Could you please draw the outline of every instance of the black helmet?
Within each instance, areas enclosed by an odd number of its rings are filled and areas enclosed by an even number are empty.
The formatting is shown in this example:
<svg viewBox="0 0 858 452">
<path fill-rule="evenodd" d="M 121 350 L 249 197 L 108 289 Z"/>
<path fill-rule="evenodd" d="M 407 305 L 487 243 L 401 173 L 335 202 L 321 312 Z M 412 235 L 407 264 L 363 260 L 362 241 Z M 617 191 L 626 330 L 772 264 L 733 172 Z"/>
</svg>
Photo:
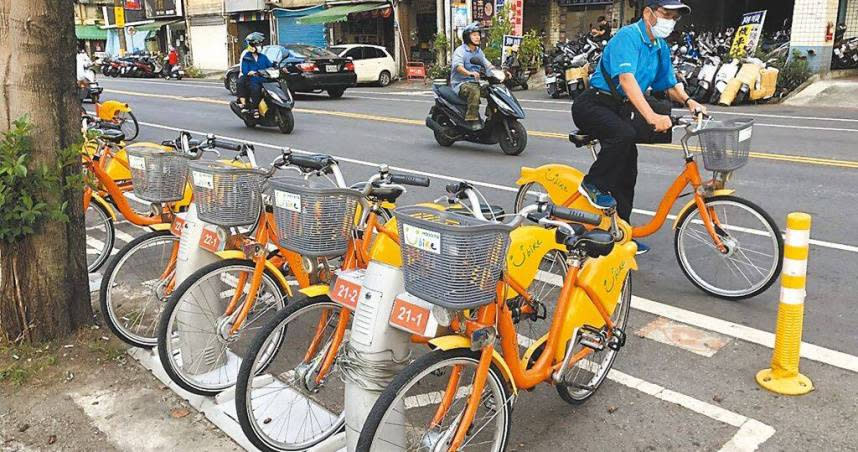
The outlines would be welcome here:
<svg viewBox="0 0 858 452">
<path fill-rule="evenodd" d="M 478 22 L 473 22 L 462 29 L 462 39 L 463 43 L 468 44 L 473 44 L 470 39 L 470 34 L 474 32 L 480 32 L 481 30 L 480 26 Z"/>
<path fill-rule="evenodd" d="M 265 39 L 265 35 L 259 32 L 251 32 L 245 39 L 245 44 L 248 46 L 256 46 L 261 44 Z"/>
</svg>

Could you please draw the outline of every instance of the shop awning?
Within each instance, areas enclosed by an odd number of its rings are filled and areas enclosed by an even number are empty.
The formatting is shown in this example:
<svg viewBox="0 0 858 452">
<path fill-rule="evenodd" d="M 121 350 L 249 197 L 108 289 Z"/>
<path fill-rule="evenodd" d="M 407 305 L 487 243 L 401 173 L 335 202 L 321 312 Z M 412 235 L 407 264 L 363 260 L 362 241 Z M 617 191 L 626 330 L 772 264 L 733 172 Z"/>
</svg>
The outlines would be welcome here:
<svg viewBox="0 0 858 452">
<path fill-rule="evenodd" d="M 95 25 L 75 25 L 75 32 L 77 39 L 82 40 L 106 40 L 108 34 L 107 30 L 101 29 Z"/>
<path fill-rule="evenodd" d="M 346 21 L 349 14 L 362 12 L 389 7 L 389 3 L 362 3 L 358 4 L 344 5 L 333 6 L 325 10 L 305 16 L 299 19 L 297 23 L 301 25 L 320 24 Z"/>
</svg>

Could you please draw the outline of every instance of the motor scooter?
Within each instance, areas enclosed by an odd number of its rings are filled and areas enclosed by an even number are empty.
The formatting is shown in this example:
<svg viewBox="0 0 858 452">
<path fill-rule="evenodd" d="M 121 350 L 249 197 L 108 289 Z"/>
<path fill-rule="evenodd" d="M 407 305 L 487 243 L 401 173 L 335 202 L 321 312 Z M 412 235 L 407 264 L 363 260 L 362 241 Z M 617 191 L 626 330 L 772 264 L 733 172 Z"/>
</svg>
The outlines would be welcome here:
<svg viewBox="0 0 858 452">
<path fill-rule="evenodd" d="M 79 96 L 81 101 L 90 100 L 94 105 L 99 103 L 100 96 L 103 92 L 103 89 L 96 80 L 95 72 L 93 69 L 93 64 L 85 65 L 83 73 L 79 75 L 78 85 L 79 89 Z"/>
<path fill-rule="evenodd" d="M 503 69 L 507 71 L 508 75 L 503 84 L 510 89 L 520 86 L 524 90 L 528 90 L 528 81 L 530 77 L 530 72 L 523 69 L 518 57 L 517 52 L 511 52 L 502 66 Z"/>
<path fill-rule="evenodd" d="M 171 66 L 169 64 L 168 57 L 164 57 L 162 63 L 162 69 L 161 74 L 163 78 L 168 79 L 172 79 L 181 80 L 185 76 L 185 72 L 182 67 L 181 63 L 177 63 Z"/>
<path fill-rule="evenodd" d="M 715 76 L 714 83 L 712 87 L 712 92 L 709 101 L 710 104 L 717 104 L 725 90 L 729 81 L 735 78 L 740 68 L 740 59 L 734 59 L 730 62 L 722 65 Z"/>
<path fill-rule="evenodd" d="M 482 74 L 479 82 L 481 90 L 487 98 L 486 116 L 478 128 L 472 128 L 464 119 L 467 106 L 466 101 L 450 88 L 446 81 L 432 85 L 435 98 L 435 103 L 425 121 L 427 127 L 433 130 L 435 138 L 439 145 L 448 147 L 460 140 L 483 144 L 498 144 L 506 155 L 520 155 L 527 145 L 527 132 L 524 126 L 519 120 L 525 117 L 523 109 L 517 99 L 503 83 L 505 79 L 505 72 L 496 69 Z M 471 63 L 479 64 L 476 59 Z"/>
<path fill-rule="evenodd" d="M 294 99 L 286 84 L 286 80 L 281 77 L 281 68 L 273 67 L 260 71 L 257 75 L 264 78 L 261 90 L 261 98 L 257 110 L 242 109 L 237 100 L 230 102 L 230 107 L 234 114 L 244 121 L 246 127 L 253 128 L 257 126 L 278 127 L 283 134 L 290 134 L 294 128 L 294 116 L 292 110 L 294 106 Z"/>
</svg>

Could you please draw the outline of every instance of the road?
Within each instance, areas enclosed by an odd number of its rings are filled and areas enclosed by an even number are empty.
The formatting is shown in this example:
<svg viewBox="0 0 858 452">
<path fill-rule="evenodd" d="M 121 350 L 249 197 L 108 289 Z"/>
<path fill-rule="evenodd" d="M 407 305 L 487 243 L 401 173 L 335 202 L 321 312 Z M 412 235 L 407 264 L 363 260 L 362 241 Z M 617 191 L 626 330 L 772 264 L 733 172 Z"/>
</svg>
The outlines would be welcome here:
<svg viewBox="0 0 858 452">
<path fill-rule="evenodd" d="M 617 362 L 612 382 L 586 406 L 571 411 L 547 388 L 525 395 L 516 407 L 512 445 L 521 450 L 567 449 L 569 439 L 583 446 L 629 450 L 718 450 L 740 431 L 753 431 L 756 424 L 774 426 L 776 435 L 759 434 L 764 449 L 854 448 L 858 435 L 845 419 L 858 415 L 854 394 L 844 389 L 858 382 L 854 369 L 847 371 L 851 358 L 816 361 L 802 360 L 803 371 L 814 377 L 818 390 L 802 399 L 782 399 L 758 389 L 752 379 L 757 370 L 767 366 L 771 350 L 752 339 L 773 330 L 778 304 L 778 285 L 752 299 L 735 303 L 706 296 L 685 279 L 674 258 L 673 231 L 667 227 L 646 240 L 654 251 L 638 259 L 640 270 L 634 277 L 634 294 L 642 299 L 634 307 L 630 331 L 638 331 L 662 316 L 721 333 L 727 344 L 711 357 L 702 357 L 684 349 L 634 337 Z M 422 122 L 433 100 L 427 88 L 414 90 L 395 84 L 385 89 L 362 87 L 350 90 L 338 101 L 315 95 L 297 96 L 295 132 L 283 136 L 275 130 L 247 129 L 228 109 L 229 94 L 220 83 L 203 81 L 102 80 L 107 97 L 129 102 L 142 124 L 140 140 L 159 140 L 174 137 L 179 128 L 253 142 L 264 161 L 273 159 L 279 146 L 339 156 L 348 181 L 364 180 L 380 163 L 433 176 L 433 188 L 408 192 L 400 205 L 441 196 L 445 181 L 465 179 L 476 182 L 491 202 L 511 210 L 519 168 L 559 162 L 586 170 L 592 159 L 585 151 L 574 149 L 564 137 L 573 129 L 568 101 L 549 99 L 541 90 L 518 93 L 528 115 L 524 122 L 530 134 L 527 150 L 519 157 L 505 156 L 498 147 L 459 143 L 449 148 L 440 148 Z M 825 349 L 854 355 L 858 349 L 856 294 L 858 290 L 858 240 L 855 236 L 858 170 L 858 110 L 751 106 L 731 108 L 713 107 L 718 118 L 755 118 L 751 163 L 736 173 L 730 185 L 743 197 L 763 206 L 783 229 L 787 213 L 801 210 L 814 216 L 803 340 Z M 641 146 L 634 223 L 646 222 L 683 164 L 681 152 L 674 146 Z M 659 385 L 661 392 L 634 379 Z M 726 410 L 740 417 L 731 417 L 717 410 Z M 749 334 L 731 334 L 737 328 Z"/>
</svg>

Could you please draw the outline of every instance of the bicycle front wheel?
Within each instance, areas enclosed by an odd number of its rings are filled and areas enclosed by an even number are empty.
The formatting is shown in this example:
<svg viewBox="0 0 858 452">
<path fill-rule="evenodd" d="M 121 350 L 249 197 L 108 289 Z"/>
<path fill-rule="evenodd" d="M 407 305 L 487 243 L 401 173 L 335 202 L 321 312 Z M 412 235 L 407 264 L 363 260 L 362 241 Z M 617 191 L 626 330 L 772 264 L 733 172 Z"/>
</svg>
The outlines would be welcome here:
<svg viewBox="0 0 858 452">
<path fill-rule="evenodd" d="M 337 361 L 328 369 L 323 371 L 324 358 L 332 352 L 336 357 L 344 339 L 335 335 L 341 319 L 342 306 L 325 297 L 307 298 L 302 296 L 300 300 L 294 300 L 263 327 L 244 356 L 238 375 L 235 400 L 238 419 L 244 434 L 255 446 L 264 451 L 292 451 L 305 450 L 321 442 L 341 429 L 345 422 L 344 409 L 345 389 Z"/>
<path fill-rule="evenodd" d="M 274 276 L 266 269 L 256 296 L 254 300 L 247 300 L 255 268 L 253 261 L 238 259 L 227 259 L 206 266 L 189 276 L 172 294 L 159 322 L 157 334 L 159 358 L 168 376 L 183 389 L 196 394 L 212 396 L 234 385 L 237 379 L 240 360 L 263 325 L 285 306 L 285 298 Z M 248 302 L 253 303 L 247 316 L 236 333 L 230 332 L 240 311 Z M 237 292 L 238 298 L 233 311 L 227 315 L 227 308 Z"/>
<path fill-rule="evenodd" d="M 706 200 L 706 205 L 715 224 L 715 231 L 726 248 L 726 252 L 721 252 L 716 246 L 706 229 L 696 205 L 681 216 L 676 229 L 674 246 L 677 259 L 683 272 L 692 283 L 705 292 L 720 298 L 738 300 L 753 297 L 767 290 L 777 279 L 782 267 L 784 247 L 783 239 L 774 220 L 760 207 L 746 200 L 733 196 L 715 196 Z"/>
<path fill-rule="evenodd" d="M 403 370 L 382 393 L 370 412 L 358 440 L 357 451 L 422 451 L 447 450 L 454 437 L 473 388 L 473 382 L 480 357 L 479 353 L 465 348 L 446 351 L 437 350 L 423 355 Z M 472 423 L 459 450 L 474 451 L 504 451 L 510 430 L 512 400 L 505 379 L 493 363 L 490 368 L 480 402 Z M 449 407 L 441 406 L 449 400 Z"/>
<path fill-rule="evenodd" d="M 102 314 L 110 330 L 123 341 L 133 346 L 143 348 L 151 348 L 157 344 L 156 328 L 161 313 L 169 296 L 169 287 L 174 275 L 170 268 L 175 262 L 175 253 L 179 244 L 179 238 L 166 231 L 154 231 L 139 236 L 122 248 L 107 268 L 103 277 L 99 294 L 99 300 Z"/>
<path fill-rule="evenodd" d="M 115 232 L 113 220 L 106 209 L 101 205 L 91 200 L 85 214 L 86 242 L 87 267 L 89 273 L 96 272 L 105 263 L 110 256 L 115 240 Z"/>
</svg>

